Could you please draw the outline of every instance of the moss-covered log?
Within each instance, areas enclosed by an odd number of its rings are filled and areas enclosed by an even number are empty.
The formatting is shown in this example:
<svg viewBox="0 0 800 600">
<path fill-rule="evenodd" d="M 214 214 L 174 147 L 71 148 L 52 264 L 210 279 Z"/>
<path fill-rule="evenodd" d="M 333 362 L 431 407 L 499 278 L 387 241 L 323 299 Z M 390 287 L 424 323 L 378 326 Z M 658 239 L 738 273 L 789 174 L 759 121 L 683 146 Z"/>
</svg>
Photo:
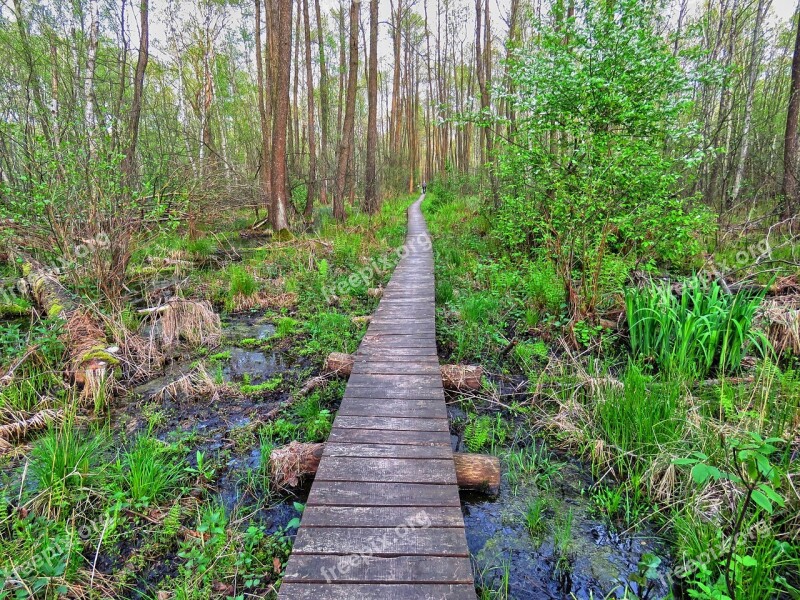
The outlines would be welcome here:
<svg viewBox="0 0 800 600">
<path fill-rule="evenodd" d="M 102 327 L 76 296 L 66 289 L 55 275 L 32 258 L 25 257 L 22 264 L 23 274 L 27 292 L 31 299 L 48 317 L 62 320 L 64 324 L 62 338 L 68 353 L 68 374 L 75 383 L 82 388 L 84 398 L 96 399 L 107 391 L 115 378 L 115 369 L 119 363 Z"/>
</svg>

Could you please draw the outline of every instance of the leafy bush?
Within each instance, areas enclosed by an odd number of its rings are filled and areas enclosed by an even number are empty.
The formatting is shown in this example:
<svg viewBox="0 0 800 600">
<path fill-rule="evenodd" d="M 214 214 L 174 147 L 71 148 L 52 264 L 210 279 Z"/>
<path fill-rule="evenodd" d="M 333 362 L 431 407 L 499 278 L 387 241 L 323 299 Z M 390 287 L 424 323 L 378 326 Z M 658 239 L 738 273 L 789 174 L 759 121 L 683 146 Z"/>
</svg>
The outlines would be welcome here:
<svg viewBox="0 0 800 600">
<path fill-rule="evenodd" d="M 634 356 L 652 361 L 663 371 L 703 377 L 715 368 L 724 373 L 738 369 L 749 344 L 763 352 L 770 345 L 765 336 L 751 328 L 756 311 L 763 298 L 763 292 L 755 296 L 746 293 L 726 294 L 716 282 L 708 284 L 695 275 L 684 282 L 680 297 L 674 294 L 670 283 L 653 283 L 641 289 L 631 288 L 626 291 L 625 297 L 631 348 Z"/>
<path fill-rule="evenodd" d="M 620 0 L 611 12 L 601 0 L 591 0 L 576 5 L 574 18 L 555 19 L 558 24 L 536 23 L 536 41 L 515 51 L 508 65 L 514 91 L 501 95 L 518 113 L 515 130 L 499 151 L 502 202 L 494 221 L 494 232 L 512 252 L 524 253 L 536 249 L 545 249 L 566 289 L 573 314 L 578 318 L 594 312 L 600 296 L 599 279 L 606 255 L 632 256 L 645 262 L 659 261 L 684 264 L 699 252 L 698 236 L 711 225 L 706 213 L 695 211 L 683 200 L 686 167 L 702 157 L 695 153 L 666 152 L 666 148 L 691 144 L 695 131 L 683 119 L 690 104 L 690 81 L 659 29 L 656 5 L 632 0 Z"/>
</svg>

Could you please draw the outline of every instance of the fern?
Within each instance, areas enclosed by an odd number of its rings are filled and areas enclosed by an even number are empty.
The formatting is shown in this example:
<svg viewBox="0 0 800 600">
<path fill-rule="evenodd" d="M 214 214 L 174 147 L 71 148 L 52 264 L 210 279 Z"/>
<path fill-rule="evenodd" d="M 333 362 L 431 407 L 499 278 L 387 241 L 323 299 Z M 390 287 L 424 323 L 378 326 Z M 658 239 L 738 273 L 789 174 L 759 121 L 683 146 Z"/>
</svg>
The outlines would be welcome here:
<svg viewBox="0 0 800 600">
<path fill-rule="evenodd" d="M 476 418 L 472 414 L 464 432 L 464 442 L 470 452 L 475 453 L 479 452 L 489 443 L 492 426 L 492 420 L 486 415 Z"/>
<path fill-rule="evenodd" d="M 164 539 L 167 540 L 174 538 L 180 529 L 181 507 L 180 503 L 176 502 L 170 509 L 163 522 L 162 529 L 162 534 Z"/>
</svg>

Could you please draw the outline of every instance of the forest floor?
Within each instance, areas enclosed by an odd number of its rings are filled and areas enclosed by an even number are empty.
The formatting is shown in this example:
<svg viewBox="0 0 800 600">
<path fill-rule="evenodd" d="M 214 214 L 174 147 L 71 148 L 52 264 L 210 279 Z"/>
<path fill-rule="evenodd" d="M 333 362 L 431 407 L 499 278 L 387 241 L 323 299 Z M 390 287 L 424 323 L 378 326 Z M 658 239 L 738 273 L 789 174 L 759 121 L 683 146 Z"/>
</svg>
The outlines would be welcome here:
<svg viewBox="0 0 800 600">
<path fill-rule="evenodd" d="M 334 223 L 326 206 L 310 230 L 282 243 L 242 234 L 249 222 L 245 214 L 191 239 L 166 232 L 141 242 L 130 269 L 134 283 L 115 324 L 159 351 L 147 373 L 121 367 L 119 393 L 88 402 L 62 385 L 64 347 L 55 321 L 31 319 L 27 302 L 15 301 L 19 313 L 0 322 L 0 348 L 8 364 L 36 349 L 0 392 L 0 423 L 20 422 L 46 409 L 59 410 L 58 424 L 25 434 L 0 456 L 0 599 L 55 596 L 175 599 L 274 597 L 308 489 L 279 490 L 271 483 L 269 453 L 290 441 L 324 441 L 344 390 L 343 379 L 324 377 L 320 386 L 301 394 L 331 352 L 354 353 L 394 265 L 405 234 L 405 211 L 412 197 L 387 200 L 377 216 L 353 213 L 344 225 Z M 798 499 L 791 486 L 799 466 L 800 378 L 789 365 L 754 359 L 734 381 L 663 375 L 633 360 L 618 329 L 568 322 L 557 277 L 545 264 L 505 256 L 495 244 L 476 198 L 443 199 L 430 194 L 423 206 L 435 244 L 438 354 L 442 363 L 480 364 L 486 369 L 482 389 L 471 393 L 447 392 L 454 450 L 498 454 L 504 469 L 499 497 L 463 494 L 462 501 L 480 598 L 660 598 L 713 586 L 732 547 L 744 598 L 780 597 L 799 587 L 800 557 L 796 543 Z M 698 465 L 715 459 L 718 470 L 731 463 L 730 438 L 750 439 L 751 432 L 788 441 L 772 454 L 763 445 L 754 450 L 785 472 L 787 484 L 766 486 L 770 512 L 744 505 L 744 523 L 727 522 L 743 504 L 742 494 L 723 476 L 695 486 Z M 619 314 L 626 281 L 608 276 L 606 312 Z M 729 542 L 734 533 L 766 523 L 762 534 Z M 573 342 L 562 341 L 569 326 Z"/>
</svg>

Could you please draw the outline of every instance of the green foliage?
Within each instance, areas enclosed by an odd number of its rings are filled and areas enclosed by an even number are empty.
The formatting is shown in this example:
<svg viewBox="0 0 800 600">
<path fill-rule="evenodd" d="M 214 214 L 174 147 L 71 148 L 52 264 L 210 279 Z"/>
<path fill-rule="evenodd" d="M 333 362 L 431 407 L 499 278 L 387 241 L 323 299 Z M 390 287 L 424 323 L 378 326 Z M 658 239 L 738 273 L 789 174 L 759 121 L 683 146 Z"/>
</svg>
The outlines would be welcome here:
<svg viewBox="0 0 800 600">
<path fill-rule="evenodd" d="M 141 435 L 134 442 L 131 448 L 123 456 L 120 467 L 124 491 L 133 504 L 143 506 L 159 503 L 178 492 L 184 470 L 184 465 L 164 443 L 147 435 Z"/>
<path fill-rule="evenodd" d="M 229 297 L 232 298 L 238 296 L 250 297 L 258 290 L 258 286 L 253 275 L 243 267 L 238 265 L 234 265 L 228 268 L 229 290 Z"/>
<path fill-rule="evenodd" d="M 305 324 L 305 329 L 311 338 L 302 351 L 303 354 L 312 355 L 323 357 L 333 352 L 353 353 L 356 349 L 360 338 L 357 327 L 348 316 L 341 313 L 323 311 L 312 316 Z"/>
<path fill-rule="evenodd" d="M 186 239 L 183 245 L 186 251 L 196 258 L 205 258 L 213 254 L 216 249 L 216 243 L 213 237 L 201 237 L 194 239 Z"/>
<path fill-rule="evenodd" d="M 564 284 L 558 276 L 552 263 L 548 261 L 540 260 L 530 264 L 525 283 L 525 289 L 532 307 L 540 311 L 546 311 L 554 314 L 558 312 L 565 301 L 565 291 Z"/>
<path fill-rule="evenodd" d="M 729 373 L 738 368 L 749 344 L 764 353 L 769 345 L 765 336 L 752 328 L 753 318 L 763 298 L 763 292 L 755 297 L 746 293 L 726 294 L 716 282 L 707 283 L 695 276 L 684 281 L 680 297 L 675 295 L 669 283 L 654 283 L 642 288 L 630 288 L 625 295 L 627 317 L 631 347 L 634 356 L 652 361 L 662 370 L 668 373 L 681 373 L 691 376 L 703 377 L 716 368 L 723 373 Z"/>
<path fill-rule="evenodd" d="M 247 381 L 243 382 L 239 387 L 243 394 L 248 395 L 255 395 L 273 391 L 278 388 L 283 381 L 282 375 L 277 375 L 259 384 L 252 384 Z"/>
<path fill-rule="evenodd" d="M 602 400 L 594 404 L 593 422 L 603 440 L 619 449 L 623 457 L 629 454 L 638 457 L 655 457 L 662 451 L 673 447 L 683 438 L 686 427 L 684 392 L 681 381 L 655 382 L 643 374 L 637 366 L 631 364 L 625 373 L 622 386 L 609 387 L 602 392 Z"/>
<path fill-rule="evenodd" d="M 702 158 L 700 153 L 680 155 L 665 150 L 694 137 L 693 124 L 684 124 L 690 98 L 690 82 L 660 31 L 654 4 L 630 0 L 615 3 L 613 12 L 598 0 L 577 5 L 574 18 L 562 18 L 560 25 L 538 22 L 536 42 L 517 49 L 508 63 L 514 92 L 500 94 L 519 113 L 511 137 L 499 150 L 503 201 L 496 215 L 494 233 L 514 253 L 526 252 L 533 248 L 544 249 L 576 306 L 570 307 L 579 314 L 592 312 L 599 301 L 600 279 L 609 275 L 603 264 L 607 253 L 683 265 L 700 251 L 697 234 L 708 230 L 710 221 L 703 212 L 689 210 L 680 193 L 686 184 L 685 168 Z"/>
<path fill-rule="evenodd" d="M 52 427 L 35 443 L 30 456 L 29 468 L 40 496 L 39 503 L 47 514 L 60 514 L 61 510 L 73 506 L 78 500 L 87 496 L 97 485 L 100 472 L 100 451 L 103 446 L 103 438 L 97 435 L 85 433 L 75 428 L 73 423 L 68 420 L 57 427 Z"/>
<path fill-rule="evenodd" d="M 276 329 L 275 336 L 282 338 L 294 334 L 298 327 L 299 323 L 297 320 L 290 317 L 280 317 L 276 323 Z"/>
<path fill-rule="evenodd" d="M 490 439 L 492 424 L 491 417 L 484 415 L 477 418 L 473 416 L 466 425 L 463 435 L 464 442 L 470 452 L 475 453 L 479 452 L 489 443 Z"/>
</svg>

